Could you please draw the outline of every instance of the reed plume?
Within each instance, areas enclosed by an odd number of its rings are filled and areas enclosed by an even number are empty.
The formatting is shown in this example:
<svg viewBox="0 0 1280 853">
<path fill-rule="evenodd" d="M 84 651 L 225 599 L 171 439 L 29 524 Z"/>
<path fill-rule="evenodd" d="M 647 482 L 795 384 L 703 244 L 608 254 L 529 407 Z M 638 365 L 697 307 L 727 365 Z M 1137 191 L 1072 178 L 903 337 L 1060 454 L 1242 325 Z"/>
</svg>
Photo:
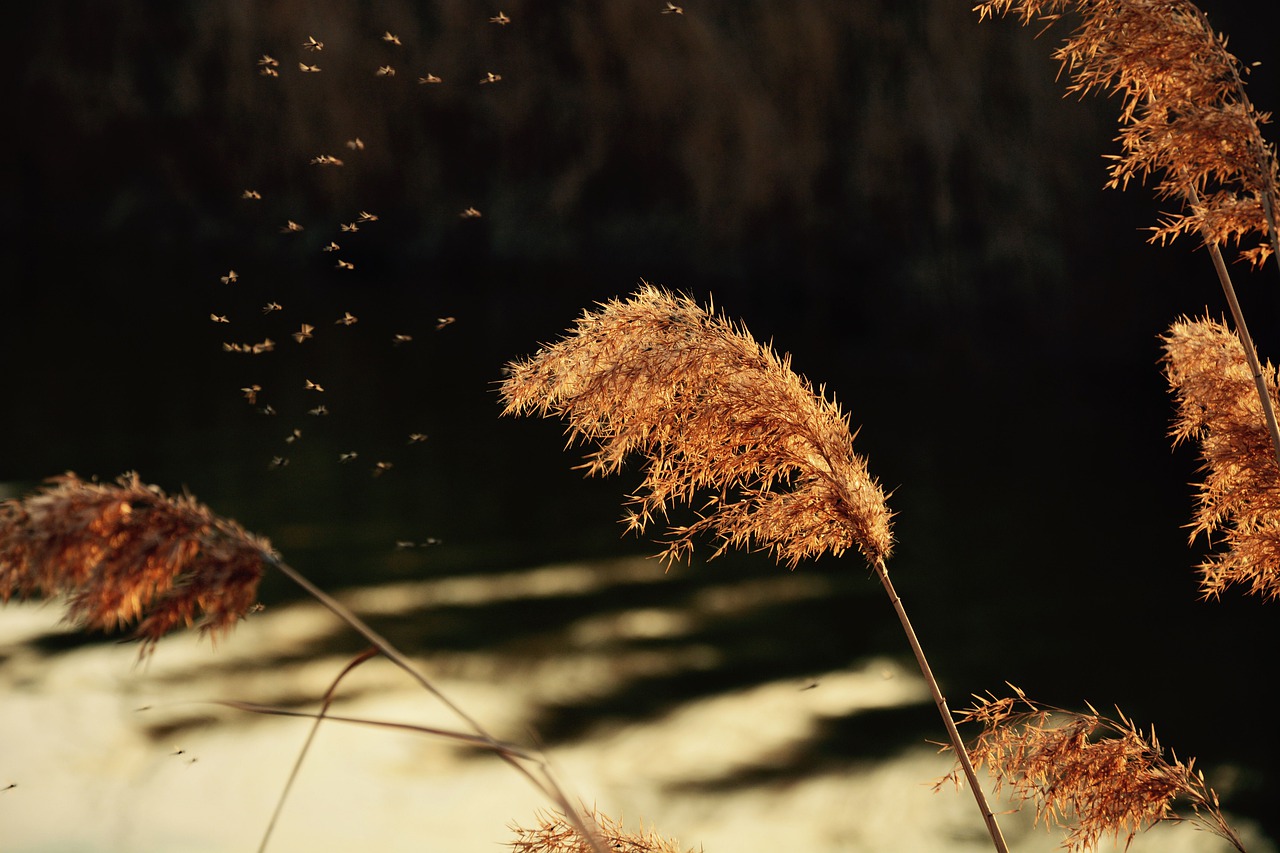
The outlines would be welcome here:
<svg viewBox="0 0 1280 853">
<path fill-rule="evenodd" d="M 976 705 L 960 714 L 961 722 L 981 724 L 982 731 L 968 748 L 969 759 L 977 767 L 987 766 L 996 781 L 997 790 L 1009 785 L 1016 800 L 1034 802 L 1037 822 L 1067 830 L 1062 846 L 1072 851 L 1093 849 L 1103 837 L 1125 838 L 1126 847 L 1136 835 L 1160 822 L 1188 820 L 1230 842 L 1239 851 L 1244 847 L 1221 813 L 1218 798 L 1192 760 L 1184 763 L 1171 754 L 1167 760 L 1153 729 L 1146 735 L 1117 708 L 1117 720 L 1099 714 L 1091 705 L 1087 714 L 1035 703 L 1016 687 L 1014 697 L 976 696 Z M 958 781 L 956 770 L 938 782 Z M 1175 803 L 1191 810 L 1189 816 L 1175 811 Z"/>
<path fill-rule="evenodd" d="M 1241 257 L 1260 267 L 1272 255 L 1280 270 L 1280 235 L 1277 231 L 1277 207 L 1280 191 L 1275 147 L 1264 140 L 1260 128 L 1270 116 L 1255 109 L 1246 94 L 1239 60 L 1227 50 L 1225 37 L 1215 33 L 1202 10 L 1188 0 L 987 0 L 976 7 L 982 17 L 1016 11 L 1025 23 L 1037 17 L 1053 22 L 1069 9 L 1079 16 L 1078 27 L 1055 54 L 1072 78 L 1068 91 L 1084 94 L 1097 91 L 1121 95 L 1121 155 L 1113 155 L 1110 186 L 1124 188 L 1131 179 L 1154 177 L 1157 196 L 1182 200 L 1183 213 L 1169 214 L 1153 231 L 1153 240 L 1163 242 L 1197 231 L 1208 251 L 1233 318 L 1237 342 L 1252 378 L 1257 406 L 1252 408 L 1270 441 L 1270 464 L 1259 456 L 1250 457 L 1251 470 L 1262 484 L 1275 484 L 1280 473 L 1280 424 L 1274 399 L 1274 380 L 1270 389 L 1222 255 L 1222 247 L 1260 235 L 1258 245 L 1241 251 Z M 1252 574 L 1229 562 L 1205 568 L 1205 594 L 1216 595 L 1226 581 Z M 1205 506 L 1198 529 L 1212 531 L 1221 519 L 1217 509 L 1226 507 L 1218 499 Z M 1255 547 L 1261 542 L 1245 512 L 1235 526 Z M 1218 380 L 1206 376 L 1203 388 Z"/>
<path fill-rule="evenodd" d="M 1119 155 L 1112 155 L 1109 186 L 1124 189 L 1134 177 L 1143 183 L 1152 178 L 1157 197 L 1182 200 L 1183 212 L 1168 214 L 1153 230 L 1152 240 L 1163 242 L 1198 231 L 1208 246 L 1238 245 L 1253 236 L 1260 237 L 1258 244 L 1241 251 L 1242 257 L 1259 266 L 1274 254 L 1280 266 L 1280 241 L 1277 236 L 1277 204 L 1280 194 L 1275 147 L 1264 139 L 1259 126 L 1269 121 L 1269 114 L 1257 111 L 1246 95 L 1240 61 L 1227 50 L 1226 39 L 1214 31 L 1202 10 L 1188 0 L 988 0 L 975 6 L 981 17 L 1017 13 L 1024 24 L 1036 19 L 1052 22 L 1073 11 L 1079 24 L 1054 54 L 1070 77 L 1068 92 L 1119 94 L 1121 101 Z"/>
<path fill-rule="evenodd" d="M 694 537 L 707 532 L 721 540 L 717 554 L 729 547 L 765 548 L 793 568 L 801 559 L 857 548 L 871 562 L 887 557 L 891 549 L 890 516 L 882 489 L 868 472 L 865 460 L 853 452 L 847 414 L 790 369 L 789 359 L 756 342 L 744 328 L 702 310 L 694 301 L 645 284 L 631 300 L 610 302 L 597 312 L 585 312 L 570 335 L 526 360 L 511 363 L 501 389 L 506 414 L 557 415 L 567 420 L 570 440 L 598 443 L 585 466 L 589 474 L 613 474 L 633 452 L 645 460 L 644 480 L 627 518 L 629 529 L 643 533 L 657 513 L 665 518 L 671 506 L 692 503 L 700 492 L 711 493 L 698 522 L 671 527 L 663 556 L 674 560 L 690 553 Z"/>
<path fill-rule="evenodd" d="M 12 599 L 68 597 L 67 619 L 79 627 L 109 631 L 137 621 L 134 633 L 142 642 L 141 656 L 146 656 L 162 636 L 178 627 L 196 625 L 216 641 L 251 610 L 264 568 L 269 565 L 294 582 L 370 642 L 374 648 L 452 711 L 476 733 L 472 735 L 425 727 L 397 726 L 460 740 L 490 749 L 551 799 L 585 840 L 583 850 L 604 853 L 604 847 L 567 797 L 544 759 L 494 739 L 478 722 L 445 696 L 406 656 L 351 611 L 280 559 L 266 539 L 249 534 L 235 522 L 217 516 L 189 495 L 170 497 L 157 487 L 143 484 L 136 473 L 123 474 L 115 484 L 88 483 L 70 473 L 52 479 L 31 497 L 0 502 L 0 603 Z M 294 713 L 245 703 L 226 702 L 230 706 L 266 713 Z M 368 657 L 362 654 L 343 674 Z M 315 719 L 340 719 L 321 712 Z M 377 725 L 378 721 L 347 719 Z"/>
<path fill-rule="evenodd" d="M 67 620 L 82 628 L 111 631 L 136 622 L 134 632 L 146 656 L 161 637 L 175 628 L 195 626 L 214 640 L 228 631 L 253 607 L 264 564 L 275 560 L 269 542 L 246 532 L 236 522 L 218 517 L 189 495 L 169 497 L 156 487 L 142 484 L 136 473 L 125 474 L 114 484 L 89 483 L 70 474 L 50 479 L 42 489 L 29 497 L 0 502 L 0 600 L 67 597 Z"/>
<path fill-rule="evenodd" d="M 1280 598 L 1280 480 L 1250 367 L 1238 336 L 1223 323 L 1210 320 L 1184 320 L 1174 323 L 1162 339 L 1166 375 L 1177 400 L 1177 416 L 1170 434 L 1175 444 L 1195 440 L 1200 447 L 1205 477 L 1200 487 L 1191 536 L 1221 534 L 1226 549 L 1201 564 L 1201 590 L 1206 598 L 1217 598 L 1228 584 L 1247 584 L 1250 592 L 1269 600 Z M 1273 402 L 1279 402 L 1276 368 L 1268 362 L 1262 370 L 1266 388 Z"/>
<path fill-rule="evenodd" d="M 510 826 L 517 838 L 508 843 L 514 853 L 589 853 L 592 849 L 579 830 L 563 814 L 552 812 L 540 812 L 536 817 L 538 824 L 535 828 L 524 828 L 517 825 Z M 584 811 L 584 816 L 608 850 L 620 853 L 683 853 L 676 840 L 666 839 L 651 831 L 627 832 L 618 822 L 595 810 Z"/>
<path fill-rule="evenodd" d="M 790 369 L 790 360 L 757 343 L 745 328 L 700 308 L 695 302 L 645 283 L 629 301 L 613 300 L 594 312 L 585 312 L 569 335 L 528 359 L 510 364 L 501 391 L 506 414 L 558 415 L 567 421 L 570 445 L 579 440 L 598 444 L 584 465 L 590 475 L 614 473 L 633 452 L 644 459 L 644 480 L 627 518 L 629 528 L 642 533 L 656 515 L 710 493 L 697 523 L 670 527 L 663 557 L 674 560 L 691 553 L 694 538 L 706 531 L 719 539 L 718 555 L 729 547 L 764 548 L 794 569 L 801 559 L 857 548 L 873 568 L 891 602 L 971 784 L 972 791 L 997 851 L 1008 849 L 964 751 L 951 713 L 886 568 L 892 537 L 884 492 L 868 471 L 865 460 L 853 452 L 848 415 Z"/>
</svg>

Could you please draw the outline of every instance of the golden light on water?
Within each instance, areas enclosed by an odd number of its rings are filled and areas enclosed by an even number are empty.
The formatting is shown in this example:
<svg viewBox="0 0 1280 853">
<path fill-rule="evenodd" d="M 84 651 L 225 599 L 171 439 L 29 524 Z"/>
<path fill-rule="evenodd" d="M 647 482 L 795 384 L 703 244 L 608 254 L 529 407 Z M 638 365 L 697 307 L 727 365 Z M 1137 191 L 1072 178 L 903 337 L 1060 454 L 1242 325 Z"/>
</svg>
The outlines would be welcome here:
<svg viewBox="0 0 1280 853">
<path fill-rule="evenodd" d="M 53 653 L 31 642 L 54 629 L 59 608 L 11 603 L 0 618 L 0 732 L 0 784 L 15 784 L 0 795 L 6 851 L 229 851 L 255 850 L 309 727 L 308 720 L 257 716 L 211 703 L 216 700 L 239 700 L 311 711 L 350 656 L 313 651 L 344 631 L 321 606 L 301 602 L 254 614 L 214 651 L 190 634 L 166 638 L 146 665 L 138 666 L 134 644 L 101 643 Z M 639 821 L 708 851 L 979 851 L 987 845 L 965 796 L 929 786 L 952 766 L 925 741 L 877 759 L 813 762 L 812 752 L 830 726 L 866 715 L 930 702 L 922 680 L 898 660 L 870 657 L 843 670 L 770 680 L 655 705 L 657 712 L 621 719 L 607 714 L 549 749 L 549 759 L 566 791 L 637 826 Z M 268 848 L 275 851 L 402 850 L 492 851 L 511 838 L 508 826 L 550 805 L 503 762 L 430 736 L 331 722 L 322 726 Z M 678 677 L 715 679 L 726 667 L 726 654 L 699 634 L 703 623 L 779 602 L 823 595 L 829 582 L 817 575 L 783 575 L 705 587 L 681 603 L 594 610 L 554 627 L 560 648 L 544 652 L 516 646 L 424 653 L 419 658 L 443 692 L 501 737 L 525 744 L 548 708 L 582 705 Z M 518 572 L 377 586 L 349 592 L 343 600 L 370 618 L 469 606 L 591 593 L 623 584 L 662 583 L 667 576 L 651 561 L 623 560 L 610 563 L 554 565 Z M 331 714 L 460 729 L 457 720 L 389 665 L 375 659 L 345 679 Z M 1135 840 L 1133 851 L 1216 850 L 1203 833 L 1156 830 Z M 1006 831 L 1019 851 L 1056 850 L 1057 838 L 1014 818 Z"/>
</svg>

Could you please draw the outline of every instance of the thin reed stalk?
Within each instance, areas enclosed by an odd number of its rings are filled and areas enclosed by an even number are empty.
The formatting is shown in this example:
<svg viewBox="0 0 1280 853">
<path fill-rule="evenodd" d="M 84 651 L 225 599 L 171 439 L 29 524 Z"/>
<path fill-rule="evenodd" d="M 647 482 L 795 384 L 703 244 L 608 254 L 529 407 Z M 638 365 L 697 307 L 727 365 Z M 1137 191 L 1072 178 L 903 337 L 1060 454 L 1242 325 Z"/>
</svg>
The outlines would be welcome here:
<svg viewBox="0 0 1280 853">
<path fill-rule="evenodd" d="M 14 598 L 68 598 L 67 619 L 80 627 L 109 631 L 132 624 L 144 658 L 163 635 L 178 628 L 195 626 L 216 640 L 256 607 L 254 600 L 264 568 L 274 568 L 315 598 L 468 725 L 476 734 L 462 738 L 493 751 L 553 802 L 580 831 L 594 853 L 606 853 L 599 838 L 558 783 L 545 759 L 496 740 L 471 716 L 449 699 L 400 651 L 351 611 L 280 559 L 266 539 L 249 534 L 235 522 L 217 516 L 188 494 L 173 498 L 129 472 L 113 484 L 88 483 L 71 474 L 51 479 L 43 489 L 25 499 L 0 502 L 0 603 Z M 458 733 L 408 727 L 459 739 Z M 316 719 L 340 719 L 322 712 Z"/>
<path fill-rule="evenodd" d="M 967 750 L 956 745 L 963 743 L 951 711 L 928 662 L 922 647 L 906 613 L 900 597 L 894 588 L 883 560 L 876 560 L 874 569 L 891 601 L 907 639 L 934 700 L 947 732 L 949 741 L 962 771 L 974 795 L 990 836 L 997 850 L 1007 853 L 1008 849 L 997 820 L 983 793 L 984 788 L 977 776 L 976 770 Z"/>
<path fill-rule="evenodd" d="M 586 312 L 563 340 L 509 366 L 501 390 L 505 413 L 563 417 L 570 439 L 596 444 L 584 466 L 589 474 L 615 473 L 631 455 L 643 459 L 645 477 L 625 519 L 630 530 L 643 533 L 656 517 L 666 520 L 670 509 L 703 500 L 696 523 L 669 526 L 662 557 L 669 561 L 689 556 L 695 537 L 707 532 L 720 541 L 713 557 L 730 547 L 766 551 L 794 569 L 800 560 L 857 549 L 877 573 L 893 605 L 958 755 L 964 750 L 939 686 L 884 566 L 893 544 L 885 494 L 854 450 L 848 415 L 790 369 L 789 359 L 756 342 L 745 328 L 704 310 L 693 301 L 644 283 L 632 299 L 611 301 L 595 312 Z M 997 851 L 1008 851 L 999 826 L 975 777 L 970 786 Z"/>
<path fill-rule="evenodd" d="M 265 853 L 271 837 L 294 783 L 298 776 L 306 756 L 319 730 L 320 725 L 333 702 L 339 685 L 345 677 L 359 666 L 379 654 L 375 647 L 363 652 L 347 664 L 330 685 L 323 697 L 319 711 L 298 755 L 278 799 L 258 848 L 258 853 Z"/>
<path fill-rule="evenodd" d="M 460 731 L 412 723 L 331 714 L 324 710 L 317 712 L 300 711 L 276 706 L 237 700 L 217 700 L 213 704 L 264 715 L 308 719 L 319 722 L 330 721 L 391 730 L 430 735 L 525 761 L 536 762 L 540 760 L 535 754 L 514 744 Z"/>
<path fill-rule="evenodd" d="M 1271 394 L 1268 389 L 1262 365 L 1259 359 L 1234 287 L 1221 252 L 1217 245 L 1211 241 L 1210 236 L 1207 232 L 1203 237 L 1211 256 L 1214 267 L 1230 309 L 1241 348 L 1250 370 L 1272 446 L 1273 458 L 1280 473 L 1280 428 Z M 1193 192 L 1193 202 L 1198 198 Z"/>
<path fill-rule="evenodd" d="M 313 584 L 298 572 L 281 561 L 273 560 L 272 566 L 297 584 L 364 638 L 475 731 L 478 742 L 491 750 L 556 804 L 581 832 L 594 853 L 605 853 L 598 836 L 581 815 L 557 781 L 547 763 L 528 754 L 518 754 L 507 745 L 496 740 L 472 717 L 450 700 L 395 647 L 349 609 Z"/>
</svg>

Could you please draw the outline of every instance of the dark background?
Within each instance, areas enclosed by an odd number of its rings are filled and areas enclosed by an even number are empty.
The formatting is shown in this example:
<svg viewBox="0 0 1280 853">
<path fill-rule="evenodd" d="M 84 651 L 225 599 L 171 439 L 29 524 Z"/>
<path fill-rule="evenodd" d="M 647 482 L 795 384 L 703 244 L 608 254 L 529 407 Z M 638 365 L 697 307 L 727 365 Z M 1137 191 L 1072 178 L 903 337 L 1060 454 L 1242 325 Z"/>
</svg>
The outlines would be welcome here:
<svg viewBox="0 0 1280 853">
<path fill-rule="evenodd" d="M 28 3 L 7 22 L 11 114 L 0 216 L 5 268 L 0 482 L 12 497 L 65 470 L 107 479 L 136 468 L 146 481 L 193 494 L 271 540 L 295 566 L 328 587 L 655 551 L 619 534 L 620 503 L 636 477 L 581 481 L 556 423 L 501 420 L 494 387 L 504 364 L 557 337 L 585 307 L 632 291 L 641 278 L 707 299 L 775 345 L 849 409 L 873 473 L 894 492 L 896 582 L 954 706 L 1010 681 L 1046 703 L 1120 708 L 1208 771 L 1229 808 L 1264 822 L 1275 838 L 1277 740 L 1266 700 L 1277 637 L 1273 607 L 1232 591 L 1219 602 L 1199 602 L 1194 568 L 1203 551 L 1186 543 L 1196 465 L 1193 448 L 1169 449 L 1170 400 L 1158 367 L 1158 335 L 1180 315 L 1226 310 L 1207 256 L 1188 242 L 1162 249 L 1144 242 L 1162 207 L 1144 188 L 1106 192 L 1104 154 L 1115 152 L 1115 101 L 1064 98 L 1050 52 L 1063 32 L 978 20 L 965 2 L 686 2 L 684 15 L 660 15 L 660 2 L 511 3 L 505 28 L 474 3 Z M 864 567 L 850 557 L 798 569 L 855 578 L 834 601 L 775 607 L 710 638 L 735 652 L 715 678 L 647 685 L 640 696 L 602 697 L 598 706 L 547 709 L 547 738 L 572 737 L 585 719 L 655 713 L 686 697 L 880 654 L 907 655 L 896 621 Z M 428 625 L 401 620 L 394 636 L 413 648 L 535 641 L 558 614 L 620 603 L 568 601 Z M 1202 4 L 1252 72 L 1250 95 L 1263 110 L 1278 107 L 1274 39 L 1241 2 Z M 849 760 L 940 734 L 928 708 L 867 731 L 834 731 L 813 760 Z M 1262 354 L 1277 353 L 1277 275 L 1234 269 Z M 661 595 L 680 597 L 703 578 L 782 572 L 762 556 L 731 556 L 677 576 Z M 274 354 L 222 353 L 222 341 L 276 340 Z M 278 415 L 260 416 L 237 389 L 253 382 Z M 356 235 L 337 231 L 361 209 L 381 217 Z M 264 52 L 280 60 L 278 79 L 259 76 L 255 62 Z M 303 321 L 316 325 L 316 339 L 298 346 L 287 335 Z M 321 152 L 344 158 L 341 169 L 308 165 Z M 295 593 L 268 578 L 267 603 Z M 299 48 L 309 34 L 326 42 L 320 55 Z M 396 552 L 396 539 L 443 543 Z M 327 386 L 323 397 L 302 390 L 304 377 Z M 346 310 L 361 318 L 350 328 L 331 323 Z M 289 218 L 307 226 L 301 234 L 278 233 Z M 326 420 L 304 414 L 321 401 L 332 411 Z M 388 475 L 370 476 L 375 460 L 395 463 Z M 416 84 L 430 70 L 445 83 Z"/>
</svg>

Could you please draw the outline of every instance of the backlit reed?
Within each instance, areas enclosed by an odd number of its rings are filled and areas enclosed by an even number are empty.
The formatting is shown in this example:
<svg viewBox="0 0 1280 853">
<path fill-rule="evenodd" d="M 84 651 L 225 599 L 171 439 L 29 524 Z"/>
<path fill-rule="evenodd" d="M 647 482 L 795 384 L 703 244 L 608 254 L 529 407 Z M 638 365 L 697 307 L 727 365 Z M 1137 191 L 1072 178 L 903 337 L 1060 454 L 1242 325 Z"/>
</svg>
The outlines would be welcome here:
<svg viewBox="0 0 1280 853">
<path fill-rule="evenodd" d="M 1153 230 L 1153 239 L 1161 242 L 1198 231 L 1208 245 L 1220 246 L 1260 237 L 1259 243 L 1242 251 L 1242 256 L 1260 266 L 1271 253 L 1280 258 L 1276 229 L 1277 203 L 1280 193 L 1275 150 L 1259 131 L 1270 115 L 1257 111 L 1246 95 L 1240 61 L 1227 50 L 1226 39 L 1214 31 L 1202 10 L 1187 0 L 989 0 L 976 5 L 981 16 L 1016 13 L 1025 24 L 1037 19 L 1051 22 L 1070 14 L 1078 25 L 1054 55 L 1070 75 L 1069 92 L 1119 94 L 1121 102 L 1120 131 L 1121 154 L 1111 155 L 1110 186 L 1125 188 L 1131 179 L 1153 180 L 1157 196 L 1183 201 L 1184 211 L 1167 215 Z"/>
<path fill-rule="evenodd" d="M 1102 715 L 1089 705 L 1088 713 L 1077 713 L 1033 702 L 1015 687 L 1015 697 L 976 697 L 976 705 L 960 714 L 961 723 L 977 723 L 983 729 L 968 748 L 970 761 L 977 767 L 987 766 L 996 781 L 997 791 L 1007 785 L 1016 800 L 1034 803 L 1037 822 L 1067 830 L 1062 846 L 1072 851 L 1094 849 L 1104 837 L 1124 838 L 1126 846 L 1139 833 L 1160 822 L 1188 820 L 1230 842 L 1239 851 L 1244 847 L 1221 813 L 1217 796 L 1194 766 L 1194 759 L 1184 763 L 1171 754 L 1167 759 L 1153 729 L 1145 734 L 1118 709 L 1116 720 Z M 958 779 L 958 769 L 937 784 Z"/>
<path fill-rule="evenodd" d="M 163 635 L 177 628 L 195 626 L 215 639 L 228 632 L 254 606 L 257 587 L 265 564 L 275 559 L 268 541 L 250 534 L 233 521 L 220 518 L 187 494 L 172 498 L 128 473 L 113 484 L 87 482 L 70 473 L 53 479 L 34 495 L 0 504 L 0 599 L 67 597 L 67 619 L 78 627 L 110 631 L 133 624 L 145 655 Z"/>
<path fill-rule="evenodd" d="M 789 359 L 756 342 L 745 328 L 703 309 L 690 299 L 644 284 L 631 299 L 610 301 L 598 311 L 585 313 L 565 338 L 510 366 L 501 390 L 507 414 L 557 415 L 567 421 L 570 440 L 596 443 L 584 466 L 589 473 L 613 473 L 633 454 L 643 459 L 644 478 L 627 519 L 632 530 L 644 531 L 657 514 L 665 520 L 670 509 L 703 499 L 698 522 L 669 526 L 665 558 L 688 556 L 698 535 L 706 532 L 720 540 L 716 555 L 730 547 L 763 548 L 793 568 L 803 559 L 857 548 L 872 567 L 889 598 L 971 784 L 973 794 L 997 851 L 1008 851 L 997 821 L 967 760 L 953 718 L 885 566 L 893 541 L 884 492 L 868 472 L 865 460 L 853 452 L 848 416 L 790 368 Z"/>
<path fill-rule="evenodd" d="M 529 828 L 511 825 L 516 839 L 508 843 L 514 853 L 590 853 L 593 847 L 564 815 L 553 812 L 541 812 L 536 816 L 537 827 Z M 651 830 L 626 831 L 622 824 L 595 810 L 584 812 L 585 820 L 596 830 L 598 837 L 607 850 L 619 853 L 683 853 L 676 840 L 663 838 Z"/>
<path fill-rule="evenodd" d="M 585 466 L 591 475 L 617 472 L 631 453 L 644 460 L 644 480 L 627 517 L 630 528 L 642 533 L 657 515 L 665 519 L 670 508 L 707 496 L 698 521 L 670 528 L 664 556 L 675 559 L 689 554 L 695 536 L 708 532 L 719 539 L 720 547 L 765 548 L 793 568 L 801 559 L 857 548 L 870 562 L 885 558 L 891 550 L 890 516 L 883 492 L 853 448 L 847 415 L 789 368 L 789 359 L 756 342 L 745 329 L 702 309 L 693 301 L 645 284 L 632 299 L 611 301 L 601 311 L 584 313 L 569 336 L 526 360 L 512 363 L 501 389 L 506 414 L 556 415 L 566 419 L 570 440 L 597 443 Z"/>
<path fill-rule="evenodd" d="M 1175 443 L 1198 442 L 1204 465 L 1191 537 L 1201 534 L 1221 542 L 1222 548 L 1201 565 L 1201 589 L 1206 597 L 1217 597 L 1229 584 L 1240 584 L 1267 599 L 1280 598 L 1280 475 L 1255 389 L 1256 384 L 1239 338 L 1222 322 L 1186 319 L 1173 324 L 1162 340 L 1166 375 L 1177 401 L 1177 415 L 1171 434 Z M 1279 400 L 1276 368 L 1267 362 L 1261 375 L 1273 403 Z"/>
</svg>

